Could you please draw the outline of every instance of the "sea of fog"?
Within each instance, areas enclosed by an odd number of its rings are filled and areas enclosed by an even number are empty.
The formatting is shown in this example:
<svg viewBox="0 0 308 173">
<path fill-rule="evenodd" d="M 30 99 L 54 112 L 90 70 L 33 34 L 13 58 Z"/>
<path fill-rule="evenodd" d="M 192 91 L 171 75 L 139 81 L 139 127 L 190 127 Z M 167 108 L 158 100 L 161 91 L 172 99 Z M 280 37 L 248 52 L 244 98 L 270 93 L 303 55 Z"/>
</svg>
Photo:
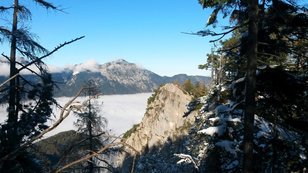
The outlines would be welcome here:
<svg viewBox="0 0 308 173">
<path fill-rule="evenodd" d="M 95 100 L 101 107 L 101 115 L 106 118 L 108 122 L 107 126 L 107 130 L 111 132 L 116 135 L 119 135 L 125 132 L 129 129 L 135 124 L 141 122 L 143 116 L 145 112 L 147 104 L 147 100 L 151 95 L 153 93 L 143 93 L 139 94 L 114 95 L 108 95 L 102 96 Z M 46 135 L 45 137 L 51 136 L 60 132 L 70 130 L 76 130 L 78 129 L 74 126 L 74 122 L 76 122 L 76 117 L 72 112 L 58 127 Z M 0 107 L 0 122 L 4 122 L 7 117 L 6 108 L 5 104 Z M 57 102 L 62 106 L 67 103 L 70 97 L 60 97 L 56 98 Z M 55 107 L 54 108 L 55 115 L 59 115 L 60 109 Z M 52 124 L 56 119 L 54 116 L 47 124 Z M 81 97 L 75 100 L 81 102 L 87 98 Z"/>
</svg>

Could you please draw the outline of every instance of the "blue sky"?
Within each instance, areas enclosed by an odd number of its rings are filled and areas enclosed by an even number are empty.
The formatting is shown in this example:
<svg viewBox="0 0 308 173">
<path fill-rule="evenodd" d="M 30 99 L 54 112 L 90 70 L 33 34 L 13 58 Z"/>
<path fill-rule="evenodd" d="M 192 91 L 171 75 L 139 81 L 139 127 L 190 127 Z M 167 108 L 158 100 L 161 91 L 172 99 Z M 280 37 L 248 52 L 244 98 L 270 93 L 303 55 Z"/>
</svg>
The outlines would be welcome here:
<svg viewBox="0 0 308 173">
<path fill-rule="evenodd" d="M 206 62 L 206 54 L 209 53 L 212 45 L 209 42 L 210 38 L 205 38 L 184 34 L 181 32 L 195 32 L 204 29 L 210 10 L 203 10 L 196 0 L 102 0 L 71 0 L 61 1 L 53 0 L 51 1 L 66 12 L 56 12 L 43 9 L 27 0 L 21 1 L 30 6 L 32 11 L 32 20 L 29 26 L 32 32 L 38 36 L 40 43 L 50 50 L 61 43 L 80 36 L 85 36 L 84 39 L 65 47 L 46 60 L 48 64 L 59 66 L 64 66 L 68 64 L 75 64 L 84 62 L 88 59 L 95 60 L 99 63 L 103 63 L 117 59 L 124 59 L 130 62 L 138 64 L 158 74 L 170 76 L 180 73 L 184 73 L 192 75 L 207 75 L 210 73 L 203 70 L 198 70 L 198 65 Z"/>
</svg>

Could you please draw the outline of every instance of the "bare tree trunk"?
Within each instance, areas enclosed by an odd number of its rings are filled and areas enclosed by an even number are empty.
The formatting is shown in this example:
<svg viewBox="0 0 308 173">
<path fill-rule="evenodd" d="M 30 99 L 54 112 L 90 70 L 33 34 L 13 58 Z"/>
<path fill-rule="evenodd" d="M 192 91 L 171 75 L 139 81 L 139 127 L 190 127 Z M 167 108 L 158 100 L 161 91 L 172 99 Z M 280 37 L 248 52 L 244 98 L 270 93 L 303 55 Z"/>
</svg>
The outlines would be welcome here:
<svg viewBox="0 0 308 173">
<path fill-rule="evenodd" d="M 243 168 L 243 172 L 248 173 L 254 172 L 253 166 L 254 162 L 253 157 L 253 141 L 254 119 L 255 110 L 256 102 L 255 104 L 256 81 L 256 74 L 257 52 L 257 47 L 258 25 L 258 0 L 248 0 L 249 20 L 248 39 L 248 48 L 246 56 L 247 56 L 246 82 L 245 105 L 244 128 L 244 153 Z"/>
<path fill-rule="evenodd" d="M 10 149 L 13 149 L 17 147 L 18 143 L 17 138 L 16 140 L 17 134 L 17 130 L 18 110 L 16 109 L 17 105 L 17 101 L 16 96 L 17 96 L 16 91 L 16 78 L 15 78 L 11 80 L 10 81 L 9 96 L 8 123 L 9 127 L 8 132 L 8 141 Z M 13 19 L 12 30 L 11 42 L 10 59 L 10 77 L 14 77 L 17 73 L 16 64 L 16 44 L 17 40 L 16 37 L 18 18 L 18 0 L 14 0 L 14 5 Z"/>
</svg>

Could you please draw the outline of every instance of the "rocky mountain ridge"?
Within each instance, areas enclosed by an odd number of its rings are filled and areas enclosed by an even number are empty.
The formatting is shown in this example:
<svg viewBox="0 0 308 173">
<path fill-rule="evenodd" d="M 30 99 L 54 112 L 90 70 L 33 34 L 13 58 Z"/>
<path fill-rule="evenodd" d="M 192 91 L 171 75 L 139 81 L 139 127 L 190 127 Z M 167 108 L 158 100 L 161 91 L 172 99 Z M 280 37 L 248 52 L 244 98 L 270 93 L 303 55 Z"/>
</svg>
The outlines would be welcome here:
<svg viewBox="0 0 308 173">
<path fill-rule="evenodd" d="M 99 64 L 95 62 L 87 62 L 69 67 L 57 72 L 52 73 L 53 80 L 56 82 L 57 86 L 54 93 L 55 97 L 64 96 L 72 96 L 76 94 L 81 88 L 87 85 L 96 86 L 101 93 L 106 94 L 129 94 L 149 92 L 154 92 L 152 91 L 160 86 L 160 85 L 177 81 L 181 83 L 188 79 L 192 81 L 192 83 L 201 82 L 207 84 L 210 82 L 210 78 L 203 76 L 189 76 L 185 74 L 180 74 L 170 77 L 164 76 L 160 76 L 157 74 L 141 67 L 133 63 L 128 62 L 122 59 L 117 60 L 103 64 Z M 25 75 L 25 78 L 32 80 L 36 80 L 33 75 Z M 5 80 L 8 78 L 0 75 L 0 82 Z"/>
<path fill-rule="evenodd" d="M 67 80 L 61 82 L 65 85 L 59 85 L 61 95 L 64 95 L 76 93 L 86 82 L 91 81 L 91 85 L 98 86 L 101 93 L 108 94 L 129 94 L 147 92 L 151 92 L 162 84 L 177 81 L 181 83 L 188 79 L 195 83 L 198 82 L 209 83 L 210 78 L 202 76 L 190 76 L 183 74 L 176 75 L 172 77 L 160 76 L 155 73 L 143 68 L 142 68 L 135 64 L 122 59 L 110 62 L 101 65 L 99 64 L 94 64 L 90 65 L 94 68 L 90 68 L 83 64 L 76 65 L 72 68 L 70 73 L 71 77 Z M 59 79 L 55 79 L 56 81 Z"/>
</svg>

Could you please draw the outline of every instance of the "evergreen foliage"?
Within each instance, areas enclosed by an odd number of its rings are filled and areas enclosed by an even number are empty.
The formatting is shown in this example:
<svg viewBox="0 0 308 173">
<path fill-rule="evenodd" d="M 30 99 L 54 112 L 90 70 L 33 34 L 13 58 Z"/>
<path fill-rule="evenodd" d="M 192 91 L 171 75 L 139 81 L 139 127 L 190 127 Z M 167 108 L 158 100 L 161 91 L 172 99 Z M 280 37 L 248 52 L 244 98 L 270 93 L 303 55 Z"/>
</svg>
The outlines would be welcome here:
<svg viewBox="0 0 308 173">
<path fill-rule="evenodd" d="M 103 117 L 100 113 L 102 112 L 100 105 L 96 102 L 93 101 L 89 98 L 99 94 L 97 89 L 92 87 L 94 81 L 88 81 L 85 87 L 86 91 L 85 92 L 89 99 L 85 106 L 85 109 L 80 112 L 76 113 L 77 117 L 77 121 L 74 125 L 78 128 L 78 132 L 85 135 L 88 138 L 78 145 L 84 146 L 88 151 L 84 152 L 83 156 L 90 154 L 102 148 L 108 139 L 105 139 L 101 136 L 106 133 L 105 127 L 107 126 L 107 119 Z M 89 172 L 87 173 L 100 172 L 99 167 L 100 161 L 99 163 L 100 158 L 91 158 L 85 163 L 80 163 L 81 169 L 82 167 L 82 172 Z M 77 165 L 77 170 L 80 169 Z"/>
<path fill-rule="evenodd" d="M 261 138 L 257 135 L 262 129 L 256 128 L 256 124 L 249 124 L 250 127 L 254 127 L 254 139 L 253 143 L 254 149 L 257 153 L 250 160 L 261 161 L 257 163 L 260 167 L 253 167 L 251 164 L 240 167 L 235 171 L 252 172 L 266 172 L 270 170 L 279 172 L 302 171 L 306 169 L 304 165 L 308 162 L 306 156 L 301 158 L 297 157 L 302 152 L 296 148 L 302 148 L 301 151 L 307 151 L 307 129 L 304 124 L 307 124 L 307 93 L 308 87 L 307 82 L 307 56 L 304 49 L 307 49 L 307 25 L 308 20 L 306 8 L 290 1 L 277 0 L 267 1 L 259 1 L 257 15 L 258 19 L 258 23 L 254 29 L 258 33 L 256 38 L 257 42 L 257 55 L 254 59 L 258 68 L 254 69 L 251 65 L 251 60 L 248 55 L 248 51 L 251 47 L 249 33 L 252 26 L 250 22 L 253 14 L 250 13 L 252 9 L 248 5 L 253 1 L 212 1 L 200 0 L 199 3 L 205 8 L 215 8 L 207 23 L 208 25 L 215 24 L 218 14 L 222 13 L 224 17 L 230 16 L 231 25 L 222 33 L 217 33 L 207 30 L 200 31 L 196 34 L 203 36 L 222 36 L 217 39 L 212 41 L 217 41 L 228 34 L 233 34 L 230 38 L 220 42 L 220 47 L 207 56 L 207 63 L 198 67 L 203 68 L 211 68 L 213 72 L 213 76 L 216 92 L 212 93 L 217 105 L 236 102 L 230 109 L 238 108 L 242 109 L 246 106 L 246 112 L 255 109 L 255 113 L 260 117 L 270 123 L 272 133 L 268 137 Z M 282 133 L 291 133 L 290 138 L 295 137 L 293 141 L 284 137 Z M 252 92 L 247 93 L 248 89 L 249 90 L 255 92 L 248 103 L 247 94 L 251 96 Z M 223 103 L 218 101 L 217 97 L 223 97 L 227 102 Z M 238 154 L 236 158 L 239 164 L 248 160 L 246 159 L 240 160 Z M 250 81 L 256 84 L 255 89 L 250 90 L 252 85 L 248 85 Z M 263 158 L 265 147 L 270 154 Z M 287 152 L 292 148 L 292 152 L 297 153 L 296 157 L 292 156 L 291 152 Z M 245 148 L 240 144 L 239 148 L 244 152 Z M 238 141 L 238 139 L 231 138 L 232 143 Z M 226 91 L 230 94 L 225 95 L 221 93 Z M 263 148 L 258 145 L 264 142 Z M 257 77 L 254 80 L 253 74 Z M 242 131 L 245 135 L 246 130 Z M 262 120 L 261 124 L 266 122 Z M 280 149 L 276 151 L 275 147 Z M 293 159 L 288 160 L 288 157 Z"/>
<path fill-rule="evenodd" d="M 205 84 L 201 82 L 197 82 L 194 84 L 190 81 L 192 80 L 186 79 L 188 80 L 185 80 L 183 84 L 179 84 L 180 88 L 191 95 L 192 95 L 196 98 L 206 95 L 207 95 L 207 88 Z"/>
<path fill-rule="evenodd" d="M 132 128 L 125 132 L 123 136 L 123 139 L 126 139 L 132 135 L 130 134 L 132 134 L 136 131 L 139 126 L 139 124 L 134 124 Z"/>
<path fill-rule="evenodd" d="M 0 7 L 5 11 L 13 10 L 12 27 L 11 31 L 4 26 L 1 26 L 1 35 L 9 40 L 11 48 L 9 57 L 3 55 L 8 61 L 10 65 L 10 75 L 11 79 L 8 86 L 6 86 L 8 92 L 1 93 L 1 97 L 8 98 L 8 116 L 7 120 L 0 128 L 1 133 L 0 142 L 1 147 L 0 158 L 0 172 L 37 172 L 41 172 L 42 169 L 38 169 L 41 165 L 32 158 L 26 150 L 17 151 L 20 145 L 24 143 L 31 138 L 39 134 L 43 130 L 47 128 L 45 124 L 52 113 L 50 106 L 56 102 L 52 97 L 52 93 L 54 85 L 50 75 L 46 71 L 44 64 L 38 56 L 49 53 L 46 49 L 34 40 L 26 29 L 18 27 L 19 19 L 28 19 L 31 15 L 30 11 L 24 6 L 20 4 L 18 0 L 15 0 L 11 7 Z M 29 81 L 18 74 L 24 68 L 37 75 L 37 82 Z M 38 67 L 39 73 L 37 73 L 26 67 L 31 63 Z M 37 3 L 47 8 L 53 5 L 43 1 L 37 1 Z M 14 158 L 2 159 L 13 152 L 17 152 L 12 157 Z M 21 55 L 25 61 L 19 62 L 17 60 L 17 56 Z M 17 64 L 23 67 L 19 69 L 15 68 Z M 21 103 L 25 101 L 26 99 L 28 103 Z"/>
<path fill-rule="evenodd" d="M 11 22 L 11 26 L 0 26 L 0 42 L 8 41 L 10 46 L 10 55 L 8 56 L 3 53 L 2 55 L 10 66 L 10 71 L 9 78 L 6 83 L 1 84 L 0 98 L 1 102 L 8 101 L 7 119 L 4 123 L 0 125 L 0 172 L 12 173 L 27 172 L 45 172 L 42 164 L 39 159 L 34 156 L 27 148 L 32 144 L 32 140 L 49 127 L 46 124 L 47 120 L 52 116 L 52 106 L 57 103 L 53 98 L 53 90 L 55 85 L 50 74 L 47 72 L 46 67 L 42 59 L 49 56 L 64 46 L 78 40 L 78 39 L 60 45 L 50 52 L 38 43 L 27 29 L 27 20 L 31 19 L 31 11 L 18 0 L 14 0 L 11 6 L 7 6 L 0 5 L 0 12 L 7 12 L 12 14 L 12 18 L 7 20 Z M 34 0 L 33 2 L 47 9 L 58 10 L 56 6 L 44 0 Z M 35 75 L 34 80 L 30 80 L 20 73 L 27 70 Z M 29 67 L 31 66 L 36 67 L 38 72 Z M 19 25 L 21 21 L 25 21 L 23 25 Z"/>
</svg>

